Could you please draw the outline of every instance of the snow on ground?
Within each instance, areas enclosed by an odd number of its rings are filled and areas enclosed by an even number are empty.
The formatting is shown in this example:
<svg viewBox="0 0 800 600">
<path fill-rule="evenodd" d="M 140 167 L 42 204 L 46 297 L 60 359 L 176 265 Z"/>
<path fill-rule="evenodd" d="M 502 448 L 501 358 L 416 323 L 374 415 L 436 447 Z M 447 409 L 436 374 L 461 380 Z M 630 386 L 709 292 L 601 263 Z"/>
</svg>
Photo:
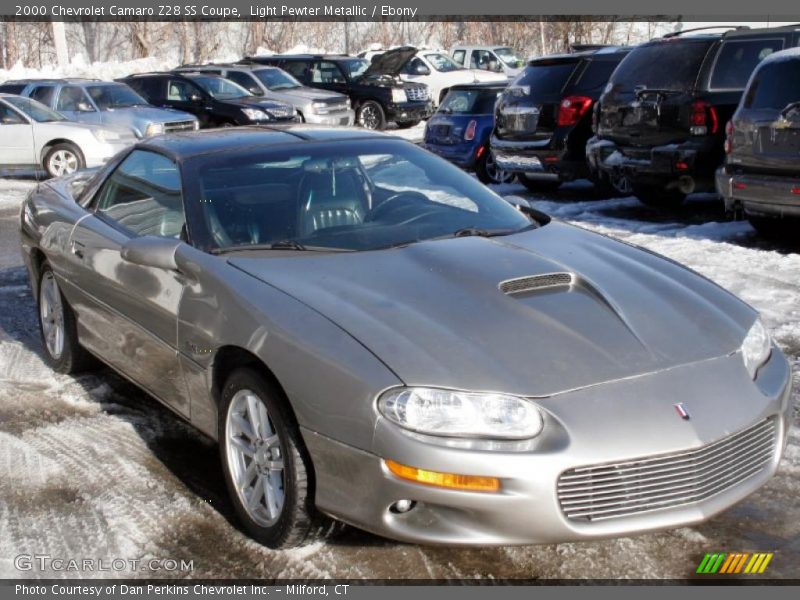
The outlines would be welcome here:
<svg viewBox="0 0 800 600">
<path fill-rule="evenodd" d="M 543 546 L 463 549 L 423 547 L 396 543 L 353 530 L 333 541 L 290 552 L 272 552 L 251 541 L 237 529 L 221 478 L 216 447 L 131 385 L 105 369 L 77 377 L 54 374 L 41 360 L 34 305 L 16 251 L 16 206 L 33 184 L 30 180 L 0 183 L 0 267 L 0 499 L 0 578 L 30 576 L 14 569 L 13 557 L 22 553 L 43 553 L 61 557 L 128 558 L 167 557 L 194 561 L 193 577 L 304 578 L 681 578 L 691 576 L 706 551 L 776 551 L 768 572 L 774 577 L 800 578 L 800 431 L 796 422 L 778 475 L 757 493 L 707 523 L 688 528 L 616 540 Z M 714 279 L 761 311 L 777 342 L 800 368 L 800 247 L 770 243 L 757 236 L 747 223 L 726 222 L 718 201 L 699 195 L 682 210 L 663 214 L 640 205 L 635 199 L 596 200 L 583 184 L 565 186 L 558 194 L 534 195 L 514 184 L 494 187 L 501 195 L 526 197 L 537 208 L 567 221 L 665 254 Z M 128 577 L 177 575 L 126 571 L 104 575 Z M 796 377 L 793 401 L 800 405 L 800 378 Z"/>
</svg>

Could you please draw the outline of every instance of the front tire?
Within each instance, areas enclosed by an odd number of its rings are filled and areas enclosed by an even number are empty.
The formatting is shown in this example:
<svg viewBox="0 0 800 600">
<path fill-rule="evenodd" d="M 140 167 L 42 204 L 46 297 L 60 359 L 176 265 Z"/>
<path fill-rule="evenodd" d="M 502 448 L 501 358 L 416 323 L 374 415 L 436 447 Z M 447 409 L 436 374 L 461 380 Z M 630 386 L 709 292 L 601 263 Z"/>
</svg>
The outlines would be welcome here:
<svg viewBox="0 0 800 600">
<path fill-rule="evenodd" d="M 78 339 L 75 315 L 61 292 L 51 267 L 46 262 L 41 266 L 38 290 L 38 307 L 39 325 L 45 361 L 56 372 L 67 374 L 76 373 L 88 368 L 92 362 L 92 357 L 79 343 Z"/>
<path fill-rule="evenodd" d="M 228 378 L 223 389 L 218 428 L 222 465 L 227 487 L 236 512 L 245 529 L 254 539 L 271 548 L 291 548 L 313 542 L 325 533 L 335 529 L 332 521 L 318 512 L 314 505 L 312 463 L 303 444 L 298 427 L 284 394 L 275 384 L 252 369 L 243 368 L 235 371 Z"/>
<path fill-rule="evenodd" d="M 43 163 L 43 167 L 50 177 L 58 177 L 70 174 L 80 169 L 85 168 L 85 161 L 82 153 L 74 144 L 68 143 L 61 143 L 55 145 L 49 149 L 44 158 Z"/>
<path fill-rule="evenodd" d="M 366 129 L 379 131 L 385 129 L 386 125 L 386 119 L 384 111 L 381 105 L 377 101 L 369 100 L 360 105 L 357 111 L 356 120 L 358 124 Z"/>
</svg>

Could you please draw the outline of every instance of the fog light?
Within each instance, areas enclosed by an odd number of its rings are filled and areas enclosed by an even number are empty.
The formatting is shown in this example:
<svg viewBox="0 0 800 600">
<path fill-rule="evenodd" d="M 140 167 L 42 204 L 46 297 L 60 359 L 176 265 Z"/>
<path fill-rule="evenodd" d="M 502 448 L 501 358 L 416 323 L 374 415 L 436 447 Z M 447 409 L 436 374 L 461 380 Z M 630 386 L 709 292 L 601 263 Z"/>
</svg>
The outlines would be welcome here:
<svg viewBox="0 0 800 600">
<path fill-rule="evenodd" d="M 492 477 L 455 474 L 431 471 L 405 465 L 386 459 L 384 462 L 391 473 L 400 478 L 417 483 L 444 488 L 469 491 L 496 492 L 500 489 L 499 479 Z"/>
<path fill-rule="evenodd" d="M 403 499 L 396 502 L 390 507 L 390 511 L 396 513 L 400 514 L 408 512 L 413 509 L 416 503 L 414 501 L 407 499 Z"/>
</svg>

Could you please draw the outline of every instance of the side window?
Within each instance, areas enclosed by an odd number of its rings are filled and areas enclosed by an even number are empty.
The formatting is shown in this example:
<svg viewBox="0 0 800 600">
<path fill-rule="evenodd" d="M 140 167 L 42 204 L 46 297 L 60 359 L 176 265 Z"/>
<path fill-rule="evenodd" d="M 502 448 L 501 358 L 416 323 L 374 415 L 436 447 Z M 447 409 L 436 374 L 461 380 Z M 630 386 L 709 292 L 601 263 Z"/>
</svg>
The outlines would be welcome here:
<svg viewBox="0 0 800 600">
<path fill-rule="evenodd" d="M 426 66 L 420 58 L 416 57 L 411 60 L 407 62 L 405 66 L 403 67 L 402 72 L 409 75 L 416 75 L 418 66 L 422 65 L 424 67 Z"/>
<path fill-rule="evenodd" d="M 310 74 L 309 62 L 303 61 L 287 61 L 280 67 L 285 71 L 289 73 L 302 82 L 308 83 L 311 79 Z"/>
<path fill-rule="evenodd" d="M 771 54 L 782 49 L 784 45 L 783 39 L 763 39 L 759 40 L 734 40 L 723 42 L 720 47 L 714 67 L 710 82 L 710 89 L 744 89 L 749 78 L 758 63 Z"/>
<path fill-rule="evenodd" d="M 24 124 L 25 122 L 23 118 L 15 111 L 8 106 L 0 102 L 0 122 L 7 125 L 14 124 Z"/>
<path fill-rule="evenodd" d="M 247 73 L 238 71 L 227 71 L 225 77 L 230 80 L 238 84 L 255 95 L 260 96 L 264 95 L 263 91 L 251 75 Z"/>
<path fill-rule="evenodd" d="M 177 165 L 165 156 L 150 151 L 134 150 L 118 167 L 104 184 L 97 196 L 96 212 L 136 235 L 152 235 L 176 238 L 180 237 L 185 223 L 185 217 L 182 204 L 180 174 Z"/>
<path fill-rule="evenodd" d="M 314 83 L 330 84 L 341 83 L 347 83 L 340 69 L 335 63 L 328 61 L 318 61 L 313 66 L 311 74 L 311 81 Z"/>
<path fill-rule="evenodd" d="M 82 88 L 75 86 L 65 86 L 61 88 L 56 106 L 56 110 L 61 111 L 84 112 L 91 112 L 94 110 Z"/>
<path fill-rule="evenodd" d="M 193 85 L 185 81 L 174 79 L 169 79 L 167 86 L 167 100 L 171 101 L 190 102 L 193 94 L 198 94 L 198 92 Z"/>
<path fill-rule="evenodd" d="M 595 90 L 602 89 L 607 83 L 612 73 L 618 64 L 618 61 L 604 60 L 590 60 L 574 86 L 576 91 L 583 91 L 587 92 Z"/>
<path fill-rule="evenodd" d="M 473 50 L 470 60 L 470 68 L 486 70 L 494 70 L 499 61 L 492 52 L 485 50 Z"/>
<path fill-rule="evenodd" d="M 462 66 L 464 65 L 464 63 L 465 55 L 466 51 L 462 49 L 462 50 L 455 50 L 452 57 L 455 62 Z"/>
<path fill-rule="evenodd" d="M 51 108 L 55 89 L 53 86 L 36 86 L 30 91 L 29 97 L 42 103 Z"/>
</svg>

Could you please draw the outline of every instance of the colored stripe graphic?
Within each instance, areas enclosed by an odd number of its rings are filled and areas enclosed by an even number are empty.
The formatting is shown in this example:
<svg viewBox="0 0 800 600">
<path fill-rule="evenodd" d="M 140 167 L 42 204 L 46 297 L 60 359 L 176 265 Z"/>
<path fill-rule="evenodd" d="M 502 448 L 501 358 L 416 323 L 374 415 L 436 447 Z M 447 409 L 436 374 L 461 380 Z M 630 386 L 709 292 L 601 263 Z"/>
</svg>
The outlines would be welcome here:
<svg viewBox="0 0 800 600">
<path fill-rule="evenodd" d="M 697 568 L 696 573 L 701 574 L 738 574 L 743 572 L 746 574 L 760 574 L 765 572 L 767 566 L 773 558 L 773 553 L 756 553 L 752 554 L 748 553 L 736 552 L 738 553 L 706 553 L 700 564 Z"/>
</svg>

